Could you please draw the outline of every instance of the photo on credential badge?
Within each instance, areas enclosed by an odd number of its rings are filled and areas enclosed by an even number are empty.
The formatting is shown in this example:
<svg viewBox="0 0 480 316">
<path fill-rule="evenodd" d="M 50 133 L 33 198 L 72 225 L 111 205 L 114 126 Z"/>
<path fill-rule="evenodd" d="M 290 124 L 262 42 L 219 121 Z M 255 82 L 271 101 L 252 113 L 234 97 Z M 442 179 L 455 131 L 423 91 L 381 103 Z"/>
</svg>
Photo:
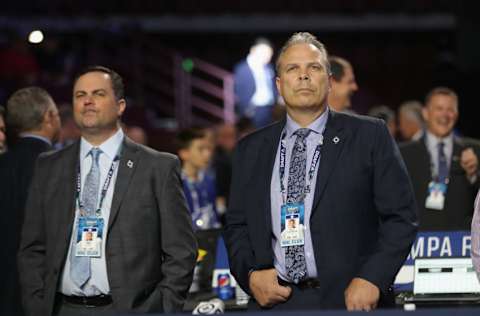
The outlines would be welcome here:
<svg viewBox="0 0 480 316">
<path fill-rule="evenodd" d="M 101 257 L 101 250 L 103 230 L 103 224 L 104 220 L 100 218 L 80 218 L 78 222 L 77 236 L 76 240 L 75 255 L 76 256 Z"/>
<path fill-rule="evenodd" d="M 282 206 L 281 211 L 281 246 L 284 247 L 299 245 L 304 245 L 304 224 L 303 226 L 304 218 L 304 207 L 303 203 L 290 203 Z"/>
</svg>

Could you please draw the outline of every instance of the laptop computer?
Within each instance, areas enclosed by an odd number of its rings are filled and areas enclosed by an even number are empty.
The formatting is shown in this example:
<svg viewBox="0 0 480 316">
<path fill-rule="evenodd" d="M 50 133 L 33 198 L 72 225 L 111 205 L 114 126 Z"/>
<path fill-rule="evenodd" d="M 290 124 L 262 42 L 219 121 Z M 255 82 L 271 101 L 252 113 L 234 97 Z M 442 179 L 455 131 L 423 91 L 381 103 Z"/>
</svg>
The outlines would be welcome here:
<svg viewBox="0 0 480 316">
<path fill-rule="evenodd" d="M 413 296 L 404 299 L 407 302 L 475 302 L 480 301 L 480 283 L 474 270 L 471 258 L 450 258 L 416 258 L 414 266 L 414 279 Z"/>
</svg>

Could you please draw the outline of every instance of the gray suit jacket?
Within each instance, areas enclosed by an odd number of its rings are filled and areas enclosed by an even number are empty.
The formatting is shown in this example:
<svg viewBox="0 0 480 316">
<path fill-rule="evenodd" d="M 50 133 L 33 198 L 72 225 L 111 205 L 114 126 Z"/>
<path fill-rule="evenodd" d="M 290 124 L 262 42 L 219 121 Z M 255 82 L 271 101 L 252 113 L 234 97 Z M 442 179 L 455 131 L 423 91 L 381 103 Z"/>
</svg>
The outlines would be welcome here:
<svg viewBox="0 0 480 316">
<path fill-rule="evenodd" d="M 108 226 L 106 253 L 107 271 L 114 308 L 118 312 L 172 312 L 181 310 L 186 294 L 191 282 L 197 247 L 182 189 L 179 173 L 180 167 L 178 159 L 173 155 L 158 152 L 135 143 L 126 138 L 123 145 Z M 29 193 L 18 258 L 23 302 L 27 315 L 51 315 L 60 278 L 65 262 L 74 221 L 76 172 L 79 160 L 79 142 L 60 151 L 42 155 L 38 159 Z"/>
</svg>

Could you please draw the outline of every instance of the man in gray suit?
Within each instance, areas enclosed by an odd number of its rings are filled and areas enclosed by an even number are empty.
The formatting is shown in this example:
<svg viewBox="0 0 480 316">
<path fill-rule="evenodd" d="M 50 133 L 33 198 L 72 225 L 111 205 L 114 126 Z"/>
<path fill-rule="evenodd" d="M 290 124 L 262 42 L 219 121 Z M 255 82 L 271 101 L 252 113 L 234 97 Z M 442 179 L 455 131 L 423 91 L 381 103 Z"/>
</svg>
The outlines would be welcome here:
<svg viewBox="0 0 480 316">
<path fill-rule="evenodd" d="M 82 133 L 81 140 L 59 151 L 43 155 L 38 159 L 26 206 L 26 212 L 18 257 L 23 303 L 27 315 L 50 315 L 105 314 L 123 312 L 180 312 L 191 281 L 196 257 L 196 245 L 179 175 L 179 160 L 173 155 L 158 152 L 133 142 L 125 137 L 119 125 L 120 118 L 125 109 L 122 79 L 118 74 L 107 68 L 96 66 L 84 70 L 75 80 L 73 92 L 74 118 Z M 92 236 L 96 239 L 91 241 L 86 236 Z"/>
</svg>

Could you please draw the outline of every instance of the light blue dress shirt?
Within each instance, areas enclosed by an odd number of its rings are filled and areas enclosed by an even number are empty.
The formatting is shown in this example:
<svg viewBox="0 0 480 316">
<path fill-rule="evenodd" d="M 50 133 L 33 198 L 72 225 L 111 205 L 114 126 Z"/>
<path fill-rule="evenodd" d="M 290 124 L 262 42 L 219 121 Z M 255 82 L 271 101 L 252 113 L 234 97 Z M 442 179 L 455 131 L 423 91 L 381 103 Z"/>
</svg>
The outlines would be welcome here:
<svg viewBox="0 0 480 316">
<path fill-rule="evenodd" d="M 110 293 L 110 288 L 108 280 L 105 252 L 105 247 L 108 231 L 108 223 L 116 179 L 118 171 L 118 161 L 115 167 L 114 173 L 107 191 L 101 210 L 101 216 L 104 220 L 104 226 L 102 248 L 102 256 L 99 258 L 91 258 L 91 276 L 87 283 L 81 289 L 70 279 L 70 257 L 73 244 L 71 240 L 64 268 L 62 273 L 60 291 L 62 294 L 70 296 L 93 296 Z M 124 132 L 119 128 L 116 133 L 98 147 L 103 151 L 99 158 L 100 174 L 100 180 L 99 195 L 107 177 L 108 172 L 115 157 L 118 153 L 124 138 Z M 81 138 L 80 145 L 80 153 L 81 187 L 83 188 L 86 177 L 92 165 L 92 158 L 89 152 L 94 147 L 83 138 Z M 76 223 L 79 215 L 78 203 L 76 203 L 75 219 L 74 224 Z M 75 226 L 70 239 L 74 238 Z"/>
<path fill-rule="evenodd" d="M 281 226 L 281 206 L 283 203 L 280 185 L 279 163 L 280 153 L 280 144 L 279 144 L 274 165 L 270 190 L 271 204 L 272 230 L 273 234 L 272 243 L 272 247 L 274 251 L 274 266 L 277 271 L 280 278 L 287 281 L 292 281 L 286 276 L 285 265 L 285 258 L 284 249 L 280 246 Z M 306 196 L 304 201 L 305 209 L 305 217 L 304 229 L 305 245 L 304 245 L 307 270 L 307 275 L 312 278 L 317 277 L 317 272 L 310 230 L 310 220 L 318 170 L 321 162 L 321 157 L 315 171 L 311 184 L 311 191 Z M 308 171 L 311 166 L 312 161 L 315 150 L 320 141 L 327 122 L 329 109 L 327 107 L 325 112 L 307 127 L 312 130 L 306 139 L 307 145 L 307 152 L 306 175 L 308 184 Z M 291 117 L 287 115 L 286 126 L 285 125 L 286 136 L 284 140 L 286 149 L 286 156 L 285 175 L 283 180 L 285 188 L 287 188 L 290 162 L 292 152 L 296 137 L 293 133 L 298 129 L 301 128 Z"/>
</svg>

